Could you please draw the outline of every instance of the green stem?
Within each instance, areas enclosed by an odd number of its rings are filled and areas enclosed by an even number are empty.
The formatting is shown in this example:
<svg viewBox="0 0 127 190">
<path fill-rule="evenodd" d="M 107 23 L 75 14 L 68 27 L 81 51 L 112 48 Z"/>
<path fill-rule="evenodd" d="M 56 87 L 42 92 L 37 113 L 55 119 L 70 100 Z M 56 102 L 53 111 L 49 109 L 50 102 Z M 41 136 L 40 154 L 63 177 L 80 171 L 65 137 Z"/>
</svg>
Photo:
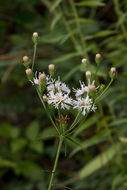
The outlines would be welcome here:
<svg viewBox="0 0 127 190">
<path fill-rule="evenodd" d="M 119 22 L 120 20 L 120 26 L 126 41 L 127 41 L 127 32 L 124 22 L 121 18 L 121 14 L 123 14 L 120 9 L 119 5 L 119 1 L 118 0 L 114 0 L 115 9 L 118 19 Z"/>
<path fill-rule="evenodd" d="M 36 54 L 37 47 L 37 43 L 35 43 L 34 46 L 34 51 L 32 64 L 32 72 L 34 67 Z"/>
<path fill-rule="evenodd" d="M 51 189 L 53 185 L 53 180 L 55 175 L 56 169 L 58 162 L 59 158 L 62 145 L 63 141 L 63 137 L 61 134 L 58 147 L 55 161 L 54 165 L 51 176 L 49 185 L 48 190 L 52 190 Z"/>
<path fill-rule="evenodd" d="M 78 120 L 81 112 L 78 112 L 78 113 L 75 119 L 69 129 L 65 131 L 65 135 L 66 134 L 72 130 L 75 126 L 76 123 L 77 125 L 77 121 L 80 121 Z"/>
<path fill-rule="evenodd" d="M 62 126 L 61 115 L 61 109 L 62 108 L 58 107 L 58 114 L 60 126 L 60 130 L 62 134 L 63 132 Z"/>
<path fill-rule="evenodd" d="M 111 80 L 107 86 L 104 90 L 95 100 L 96 103 L 102 95 L 103 96 L 108 89 L 112 83 L 113 82 L 113 78 L 111 78 Z"/>
<path fill-rule="evenodd" d="M 79 30 L 79 35 L 83 50 L 84 50 L 84 54 L 87 59 L 88 63 L 90 63 L 88 55 L 86 49 L 87 46 L 85 40 L 84 40 L 81 28 L 79 20 L 79 17 L 76 9 L 75 4 L 73 0 L 70 0 L 70 3 L 72 7 L 72 9 L 74 13 L 75 18 L 77 26 L 77 27 Z"/>
<path fill-rule="evenodd" d="M 46 112 L 52 124 L 55 128 L 59 135 L 60 135 L 60 133 L 55 124 L 52 118 L 47 109 L 43 99 L 37 87 L 36 88 L 37 92 L 41 101 Z"/>
</svg>

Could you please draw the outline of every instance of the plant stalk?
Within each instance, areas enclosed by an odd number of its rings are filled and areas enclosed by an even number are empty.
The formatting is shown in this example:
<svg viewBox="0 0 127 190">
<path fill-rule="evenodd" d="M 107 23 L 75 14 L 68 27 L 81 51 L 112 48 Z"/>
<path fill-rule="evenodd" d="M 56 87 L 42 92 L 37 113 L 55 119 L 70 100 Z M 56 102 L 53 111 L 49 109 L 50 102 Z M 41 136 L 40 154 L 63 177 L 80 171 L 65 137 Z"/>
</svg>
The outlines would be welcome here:
<svg viewBox="0 0 127 190">
<path fill-rule="evenodd" d="M 51 189 L 53 185 L 53 181 L 55 174 L 58 162 L 59 158 L 62 145 L 63 141 L 63 137 L 64 136 L 60 135 L 59 143 L 58 147 L 55 161 L 54 165 L 51 176 L 49 185 L 48 190 L 52 190 Z"/>
<path fill-rule="evenodd" d="M 57 127 L 54 122 L 50 114 L 47 109 L 41 94 L 40 93 L 37 87 L 35 86 L 36 89 L 42 104 L 43 104 L 43 106 L 52 124 L 55 128 L 59 135 L 60 135 L 60 133 L 58 129 L 57 128 Z"/>
<path fill-rule="evenodd" d="M 32 68 L 32 72 L 34 67 L 36 54 L 37 48 L 37 43 L 35 43 L 34 46 L 34 52 L 33 57 Z"/>
</svg>

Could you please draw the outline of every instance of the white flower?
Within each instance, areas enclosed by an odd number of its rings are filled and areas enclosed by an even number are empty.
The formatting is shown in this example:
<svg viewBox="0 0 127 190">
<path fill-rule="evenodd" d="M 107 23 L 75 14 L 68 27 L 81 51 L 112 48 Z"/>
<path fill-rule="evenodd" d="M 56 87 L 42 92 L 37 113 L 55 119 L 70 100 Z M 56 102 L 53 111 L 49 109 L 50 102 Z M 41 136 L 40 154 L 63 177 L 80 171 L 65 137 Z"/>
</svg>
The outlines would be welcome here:
<svg viewBox="0 0 127 190">
<path fill-rule="evenodd" d="M 55 79 L 52 78 L 51 75 L 47 75 L 46 77 L 47 85 L 52 84 L 54 84 L 55 80 Z"/>
<path fill-rule="evenodd" d="M 83 81 L 82 83 L 80 80 L 80 84 L 81 88 L 79 89 L 74 89 L 74 91 L 76 94 L 75 95 L 77 98 L 83 95 L 84 94 L 89 92 L 89 90 L 88 86 L 85 85 Z"/>
<path fill-rule="evenodd" d="M 38 74 L 36 70 L 35 74 L 35 78 L 34 76 L 33 80 L 36 85 L 39 85 L 40 77 L 40 75 L 43 73 L 39 72 Z"/>
<path fill-rule="evenodd" d="M 59 105 L 61 109 L 69 109 L 71 104 L 72 104 L 72 99 L 67 95 L 69 94 L 63 94 L 60 90 L 60 92 L 55 93 L 52 91 L 50 91 L 48 95 L 48 104 L 53 104 L 55 107 L 56 108 L 58 109 Z"/>
<path fill-rule="evenodd" d="M 87 95 L 91 90 L 91 85 L 93 88 L 95 81 L 90 82 L 90 80 L 88 80 L 88 86 L 85 85 L 85 83 L 80 81 L 80 88 L 78 89 L 74 89 L 75 94 L 76 98 L 80 97 L 85 94 Z M 99 87 L 95 87 L 95 90 L 99 89 L 97 88 Z"/>
<path fill-rule="evenodd" d="M 74 109 L 76 109 L 82 112 L 83 116 L 84 115 L 89 111 L 90 111 L 91 108 L 91 111 L 95 111 L 96 108 L 94 104 L 93 103 L 92 99 L 90 98 L 89 97 L 87 94 L 86 98 L 80 98 L 82 97 L 76 98 L 78 99 L 73 101 Z"/>
<path fill-rule="evenodd" d="M 70 90 L 64 82 L 63 84 L 60 80 L 60 78 L 58 78 L 58 80 L 50 82 L 51 83 L 47 83 L 50 85 L 47 86 L 47 90 L 50 91 L 58 92 L 61 91 L 64 93 L 70 94 L 71 91 Z"/>
</svg>

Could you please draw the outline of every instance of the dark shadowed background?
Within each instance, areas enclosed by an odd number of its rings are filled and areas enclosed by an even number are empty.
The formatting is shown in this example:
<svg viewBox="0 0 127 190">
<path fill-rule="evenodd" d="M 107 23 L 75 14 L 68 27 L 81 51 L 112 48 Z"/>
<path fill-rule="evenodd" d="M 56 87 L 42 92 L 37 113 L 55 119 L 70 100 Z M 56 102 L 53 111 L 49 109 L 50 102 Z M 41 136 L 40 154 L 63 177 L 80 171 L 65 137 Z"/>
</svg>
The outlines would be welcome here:
<svg viewBox="0 0 127 190">
<path fill-rule="evenodd" d="M 85 70 L 90 69 L 94 72 L 96 66 L 94 59 L 96 53 L 101 53 L 102 57 L 102 61 L 98 75 L 101 83 L 107 84 L 110 81 L 108 72 L 111 66 L 117 67 L 117 76 L 111 87 L 98 105 L 98 109 L 95 113 L 90 115 L 84 124 L 79 129 L 76 133 L 74 139 L 83 145 L 81 146 L 69 141 L 62 147 L 62 151 L 55 179 L 54 189 L 63 190 L 67 189 L 80 190 L 127 190 L 127 84 L 127 0 L 65 0 L 1 0 L 0 3 L 0 190 L 46 190 L 53 164 L 58 142 L 58 139 L 53 137 L 54 131 L 46 115 L 34 88 L 27 79 L 22 61 L 22 56 L 27 55 L 32 59 L 33 51 L 32 32 L 38 32 L 40 37 L 37 52 L 35 70 L 47 72 L 48 64 L 55 63 L 57 75 L 61 76 L 62 80 L 67 82 L 70 87 L 77 86 L 79 80 L 85 80 Z M 90 66 L 87 67 L 80 62 L 83 57 L 87 58 Z M 74 180 L 73 176 L 80 176 L 78 180 Z M 68 147 L 65 152 L 66 144 Z M 67 157 L 65 153 L 67 150 Z"/>
</svg>

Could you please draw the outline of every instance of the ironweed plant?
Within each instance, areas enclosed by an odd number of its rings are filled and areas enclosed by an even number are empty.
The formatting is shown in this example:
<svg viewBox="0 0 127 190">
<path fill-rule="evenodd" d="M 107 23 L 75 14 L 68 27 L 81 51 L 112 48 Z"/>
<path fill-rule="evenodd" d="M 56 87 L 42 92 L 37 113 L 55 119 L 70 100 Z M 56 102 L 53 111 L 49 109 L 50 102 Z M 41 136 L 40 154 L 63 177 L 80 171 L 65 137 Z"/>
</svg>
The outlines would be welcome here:
<svg viewBox="0 0 127 190">
<path fill-rule="evenodd" d="M 116 68 L 112 67 L 110 70 L 110 77 L 111 79 L 109 83 L 106 87 L 103 85 L 96 85 L 96 75 L 98 71 L 101 61 L 101 55 L 96 53 L 95 59 L 96 65 L 97 63 L 97 68 L 94 73 L 89 70 L 85 72 L 86 81 L 79 81 L 79 88 L 69 88 L 68 85 L 61 81 L 60 77 L 55 70 L 55 65 L 51 63 L 48 67 L 48 75 L 43 72 L 34 72 L 34 68 L 36 52 L 39 37 L 37 32 L 34 32 L 32 38 L 34 45 L 34 51 L 32 65 L 29 57 L 25 56 L 23 58 L 23 63 L 26 69 L 25 71 L 29 81 L 30 81 L 35 88 L 37 92 L 43 106 L 52 125 L 55 129 L 59 138 L 59 144 L 57 150 L 56 156 L 52 172 L 48 188 L 48 190 L 52 190 L 53 182 L 57 166 L 61 150 L 62 145 L 65 139 L 71 139 L 71 136 L 81 123 L 85 121 L 90 112 L 95 112 L 97 108 L 97 104 L 102 96 L 106 93 L 110 86 L 113 81 L 116 74 Z M 83 58 L 82 63 L 88 64 L 87 58 Z M 75 113 L 75 117 L 73 121 L 69 118 L 73 118 L 73 112 Z"/>
</svg>

